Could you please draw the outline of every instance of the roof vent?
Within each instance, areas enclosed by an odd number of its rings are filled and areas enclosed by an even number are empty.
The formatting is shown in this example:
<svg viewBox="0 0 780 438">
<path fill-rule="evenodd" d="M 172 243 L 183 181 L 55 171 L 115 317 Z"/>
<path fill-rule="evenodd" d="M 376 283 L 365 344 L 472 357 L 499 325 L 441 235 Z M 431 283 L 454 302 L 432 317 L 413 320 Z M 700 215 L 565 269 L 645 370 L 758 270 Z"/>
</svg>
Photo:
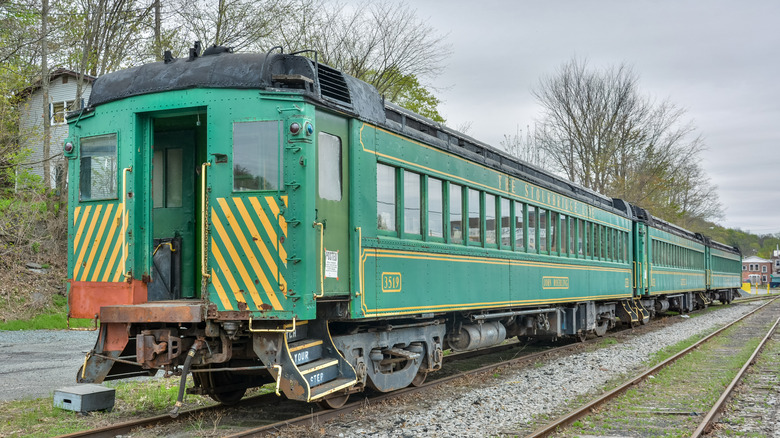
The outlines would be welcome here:
<svg viewBox="0 0 780 438">
<path fill-rule="evenodd" d="M 332 100 L 351 106 L 351 99 L 348 87 L 344 78 L 343 74 L 339 71 L 325 65 L 318 63 L 318 76 L 322 97 Z"/>
</svg>

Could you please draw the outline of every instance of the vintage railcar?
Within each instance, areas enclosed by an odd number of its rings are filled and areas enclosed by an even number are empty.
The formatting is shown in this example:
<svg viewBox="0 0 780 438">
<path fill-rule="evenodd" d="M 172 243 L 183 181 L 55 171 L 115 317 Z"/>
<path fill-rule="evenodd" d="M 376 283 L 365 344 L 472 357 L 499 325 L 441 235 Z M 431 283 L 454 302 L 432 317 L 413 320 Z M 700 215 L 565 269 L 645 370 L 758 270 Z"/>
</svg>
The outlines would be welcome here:
<svg viewBox="0 0 780 438">
<path fill-rule="evenodd" d="M 88 108 L 69 115 L 70 135 L 65 145 L 71 181 L 69 196 L 69 317 L 100 319 L 99 338 L 78 373 L 78 381 L 89 382 L 146 374 L 162 369 L 169 375 L 193 373 L 196 391 L 228 404 L 239 400 L 247 388 L 271 382 L 288 397 L 335 406 L 368 385 L 383 392 L 422 382 L 428 372 L 440 368 L 444 349 L 466 350 L 493 344 L 512 336 L 600 336 L 617 322 L 644 323 L 655 311 L 689 311 L 714 299 L 730 302 L 739 286 L 738 252 L 652 218 L 641 208 L 597 194 L 518 160 L 466 136 L 387 102 L 369 85 L 296 53 L 238 54 L 217 46 L 200 53 L 196 46 L 184 60 L 174 58 L 102 76 L 95 81 Z M 661 243 L 691 251 L 706 261 L 682 265 L 683 259 L 664 258 Z"/>
</svg>

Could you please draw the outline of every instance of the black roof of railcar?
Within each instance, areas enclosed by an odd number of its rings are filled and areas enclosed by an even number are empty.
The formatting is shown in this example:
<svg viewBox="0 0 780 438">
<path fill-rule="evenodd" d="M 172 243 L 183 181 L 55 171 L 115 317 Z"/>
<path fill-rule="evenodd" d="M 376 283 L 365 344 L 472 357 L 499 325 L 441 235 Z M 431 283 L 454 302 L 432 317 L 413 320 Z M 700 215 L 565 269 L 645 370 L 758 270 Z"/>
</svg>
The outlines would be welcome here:
<svg viewBox="0 0 780 438">
<path fill-rule="evenodd" d="M 225 88 L 297 90 L 320 104 L 352 115 L 363 120 L 415 139 L 435 147 L 559 193 L 626 217 L 635 218 L 634 213 L 627 203 L 613 199 L 559 177 L 431 120 L 385 101 L 373 86 L 327 66 L 298 55 L 275 53 L 262 54 L 246 53 L 234 54 L 223 47 L 211 47 L 203 55 L 148 64 L 100 76 L 93 84 L 89 105 L 90 109 L 102 104 L 128 97 L 165 91 L 195 88 Z"/>
</svg>

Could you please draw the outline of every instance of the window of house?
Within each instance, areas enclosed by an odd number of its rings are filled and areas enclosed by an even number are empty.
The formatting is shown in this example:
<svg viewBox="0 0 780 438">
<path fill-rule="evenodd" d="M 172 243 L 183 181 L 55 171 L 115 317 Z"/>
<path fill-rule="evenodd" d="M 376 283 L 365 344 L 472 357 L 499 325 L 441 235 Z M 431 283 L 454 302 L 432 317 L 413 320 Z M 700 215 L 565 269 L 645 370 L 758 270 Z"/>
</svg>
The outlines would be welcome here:
<svg viewBox="0 0 780 438">
<path fill-rule="evenodd" d="M 66 123 L 66 115 L 68 111 L 72 111 L 76 109 L 74 100 L 65 101 L 53 102 L 49 105 L 50 125 L 60 125 Z"/>
<path fill-rule="evenodd" d="M 463 243 L 463 213 L 462 190 L 462 186 L 455 184 L 449 184 L 449 212 L 450 234 L 450 239 L 452 243 Z"/>
<path fill-rule="evenodd" d="M 443 184 L 441 180 L 429 177 L 428 180 L 427 190 L 428 208 L 428 234 L 430 237 L 443 238 Z"/>
<path fill-rule="evenodd" d="M 421 180 L 420 175 L 409 171 L 403 171 L 404 189 L 404 203 L 403 207 L 404 213 L 404 233 L 421 235 Z"/>
<path fill-rule="evenodd" d="M 762 280 L 765 284 L 767 281 L 767 276 L 765 275 L 762 276 Z"/>
<path fill-rule="evenodd" d="M 80 143 L 80 176 L 79 180 L 80 200 L 85 201 L 112 199 L 117 199 L 117 134 L 112 134 L 81 138 Z"/>
<path fill-rule="evenodd" d="M 254 121 L 252 122 L 236 122 L 233 126 L 233 167 L 234 191 L 240 191 L 279 190 L 283 185 L 281 168 L 280 139 L 280 121 Z"/>
<path fill-rule="evenodd" d="M 474 189 L 468 188 L 468 207 L 469 241 L 475 243 L 479 243 L 482 241 L 481 226 L 480 203 L 480 192 Z"/>
<path fill-rule="evenodd" d="M 762 265 L 761 269 L 762 273 L 766 273 L 767 271 L 767 267 L 766 265 Z"/>
<path fill-rule="evenodd" d="M 507 248 L 511 248 L 511 220 L 510 201 L 505 198 L 500 198 L 500 213 L 501 217 L 500 222 L 500 234 L 501 246 L 506 249 Z"/>
<path fill-rule="evenodd" d="M 381 230 L 396 231 L 396 184 L 395 180 L 396 176 L 396 171 L 393 167 L 378 163 L 377 166 L 377 228 Z"/>
</svg>

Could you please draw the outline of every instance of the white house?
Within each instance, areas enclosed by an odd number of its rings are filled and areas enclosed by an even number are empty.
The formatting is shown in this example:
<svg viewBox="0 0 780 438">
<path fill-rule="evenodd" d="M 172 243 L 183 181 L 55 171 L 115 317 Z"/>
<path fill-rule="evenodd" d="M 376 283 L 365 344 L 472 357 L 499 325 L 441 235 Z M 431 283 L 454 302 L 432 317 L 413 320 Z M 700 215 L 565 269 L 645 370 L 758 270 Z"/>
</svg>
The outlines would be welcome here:
<svg viewBox="0 0 780 438">
<path fill-rule="evenodd" d="M 30 151 L 30 155 L 24 159 L 24 163 L 30 163 L 25 166 L 31 173 L 39 176 L 43 179 L 44 168 L 43 143 L 43 122 L 47 123 L 51 126 L 50 151 L 50 157 L 57 157 L 50 160 L 50 174 L 51 188 L 56 188 L 58 180 L 64 177 L 65 161 L 61 155 L 63 142 L 68 134 L 68 126 L 65 120 L 65 114 L 69 111 L 73 111 L 84 107 L 90 96 L 92 83 L 95 78 L 87 75 L 83 76 L 82 96 L 77 102 L 76 98 L 79 76 L 77 72 L 61 68 L 53 71 L 50 78 L 49 103 L 46 118 L 43 117 L 43 95 L 40 81 L 23 92 L 28 96 L 20 105 L 20 119 L 21 147 Z"/>
</svg>

